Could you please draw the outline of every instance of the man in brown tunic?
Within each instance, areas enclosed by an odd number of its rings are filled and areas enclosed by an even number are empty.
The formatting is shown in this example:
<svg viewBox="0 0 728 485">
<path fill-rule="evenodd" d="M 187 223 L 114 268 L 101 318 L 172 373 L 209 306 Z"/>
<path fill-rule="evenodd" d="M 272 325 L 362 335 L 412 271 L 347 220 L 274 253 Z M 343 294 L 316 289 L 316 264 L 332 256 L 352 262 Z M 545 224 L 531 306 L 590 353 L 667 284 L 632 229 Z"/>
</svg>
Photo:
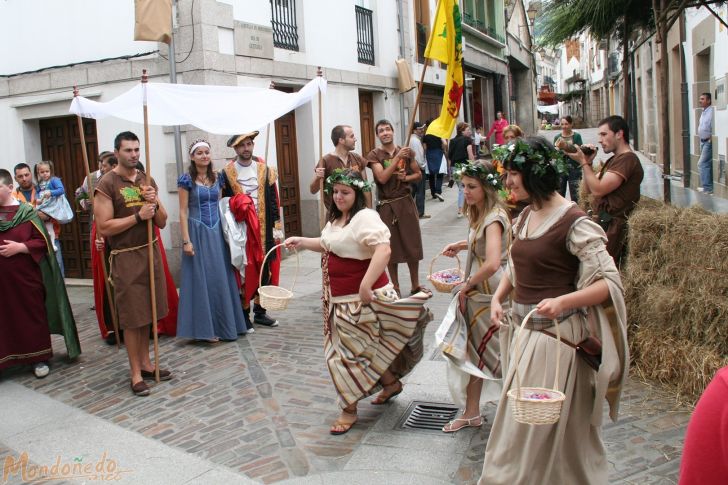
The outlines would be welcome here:
<svg viewBox="0 0 728 485">
<path fill-rule="evenodd" d="M 431 291 L 420 284 L 418 275 L 419 261 L 423 259 L 423 254 L 418 212 L 410 191 L 410 184 L 418 181 L 422 176 L 419 166 L 409 147 L 400 147 L 394 144 L 394 133 L 392 124 L 386 120 L 380 120 L 375 127 L 375 132 L 382 145 L 366 155 L 377 186 L 379 200 L 376 208 L 382 220 L 390 230 L 391 236 L 390 242 L 391 254 L 388 266 L 388 271 L 395 289 L 399 292 L 398 263 L 407 263 L 409 269 L 412 288 L 411 294 L 422 291 L 431 296 Z"/>
<path fill-rule="evenodd" d="M 158 228 L 166 226 L 167 214 L 157 197 L 157 186 L 153 179 L 147 186 L 145 174 L 136 169 L 140 153 L 138 136 L 130 132 L 121 132 L 115 139 L 115 155 L 118 160 L 117 166 L 100 179 L 94 194 L 94 214 L 98 232 L 105 238 L 111 249 L 110 275 L 112 280 L 119 324 L 124 331 L 124 338 L 130 366 L 132 392 L 139 396 L 146 396 L 151 392 L 144 379 L 154 379 L 154 366 L 151 362 L 149 352 L 149 332 L 152 316 L 150 298 L 147 220 L 151 219 Z M 165 278 L 159 245 L 154 241 L 154 267 L 157 313 L 157 318 L 163 318 L 168 313 Z M 160 369 L 160 380 L 171 380 L 171 372 Z"/>
<path fill-rule="evenodd" d="M 583 178 L 588 193 L 594 194 L 593 209 L 593 216 L 605 231 L 608 239 L 607 250 L 620 267 L 624 254 L 627 230 L 627 219 L 640 198 L 640 185 L 645 175 L 638 157 L 631 149 L 629 143 L 629 126 L 621 116 L 610 116 L 599 122 L 599 141 L 604 151 L 615 154 L 607 160 L 600 172 L 596 174 L 591 166 L 596 152 L 587 158 L 581 150 L 568 155 L 579 163 L 583 171 Z"/>
<path fill-rule="evenodd" d="M 325 181 L 336 169 L 351 168 L 361 173 L 362 179 L 367 180 L 366 170 L 367 160 L 353 151 L 355 149 L 357 139 L 351 126 L 347 125 L 337 125 L 332 129 L 331 138 L 335 148 L 333 152 L 325 155 L 318 162 L 315 169 L 315 176 L 310 185 L 310 193 L 314 194 L 318 193 L 321 187 L 321 181 Z M 332 197 L 330 194 L 324 194 L 324 204 L 327 210 L 330 208 Z M 365 192 L 365 196 L 367 207 L 371 208 L 372 203 L 371 192 Z"/>
</svg>

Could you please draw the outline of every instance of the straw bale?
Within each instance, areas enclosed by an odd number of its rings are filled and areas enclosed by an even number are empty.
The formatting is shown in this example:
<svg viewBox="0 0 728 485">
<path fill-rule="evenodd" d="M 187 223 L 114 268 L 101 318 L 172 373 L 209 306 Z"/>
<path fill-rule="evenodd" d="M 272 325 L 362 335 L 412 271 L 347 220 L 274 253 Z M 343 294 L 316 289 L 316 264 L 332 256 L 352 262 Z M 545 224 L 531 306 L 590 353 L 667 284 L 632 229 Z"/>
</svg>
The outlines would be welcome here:
<svg viewBox="0 0 728 485">
<path fill-rule="evenodd" d="M 679 209 L 643 197 L 629 220 L 629 254 L 623 276 L 628 313 L 629 335 L 635 366 L 646 376 L 673 386 L 677 396 L 696 399 L 718 367 L 728 364 L 728 256 L 728 216 L 710 213 L 700 208 Z"/>
</svg>

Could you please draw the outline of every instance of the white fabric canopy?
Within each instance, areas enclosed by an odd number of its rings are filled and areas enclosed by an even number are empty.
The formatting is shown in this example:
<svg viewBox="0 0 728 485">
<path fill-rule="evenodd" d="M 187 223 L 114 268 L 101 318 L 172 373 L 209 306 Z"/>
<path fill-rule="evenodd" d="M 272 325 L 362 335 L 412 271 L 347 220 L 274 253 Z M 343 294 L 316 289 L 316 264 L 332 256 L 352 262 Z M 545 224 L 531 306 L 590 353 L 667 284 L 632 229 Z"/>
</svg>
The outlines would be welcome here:
<svg viewBox="0 0 728 485">
<path fill-rule="evenodd" d="M 537 108 L 538 112 L 543 113 L 559 115 L 559 107 L 557 103 L 553 105 L 537 106 Z"/>
<path fill-rule="evenodd" d="M 295 93 L 286 93 L 269 88 L 151 83 L 138 85 L 109 102 L 98 102 L 80 96 L 74 97 L 69 112 L 87 118 L 101 119 L 111 116 L 142 124 L 144 93 L 146 89 L 149 125 L 191 125 L 210 133 L 224 135 L 246 133 L 257 130 L 292 110 L 310 101 L 320 91 L 326 93 L 327 81 L 322 77 L 316 77 Z"/>
</svg>

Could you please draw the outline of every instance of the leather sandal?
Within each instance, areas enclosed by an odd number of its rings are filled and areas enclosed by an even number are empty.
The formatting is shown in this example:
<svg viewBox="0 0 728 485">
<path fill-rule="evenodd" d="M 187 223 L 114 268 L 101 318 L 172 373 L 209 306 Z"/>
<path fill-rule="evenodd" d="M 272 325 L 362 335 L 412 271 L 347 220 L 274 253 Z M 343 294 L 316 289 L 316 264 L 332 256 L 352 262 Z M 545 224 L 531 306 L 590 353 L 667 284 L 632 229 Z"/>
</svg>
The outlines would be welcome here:
<svg viewBox="0 0 728 485">
<path fill-rule="evenodd" d="M 403 385 L 400 380 L 396 380 L 388 384 L 382 383 L 383 389 L 371 402 L 371 404 L 376 405 L 381 405 L 385 404 L 398 395 L 403 391 Z M 399 387 L 393 392 L 389 393 L 386 389 L 394 387 Z"/>
<path fill-rule="evenodd" d="M 354 412 L 350 412 L 343 408 L 341 416 L 332 424 L 330 430 L 330 435 L 341 435 L 347 433 L 353 426 L 358 420 L 358 419 L 355 407 Z M 345 421 L 341 419 L 345 416 L 349 416 L 354 418 L 353 421 Z"/>
<path fill-rule="evenodd" d="M 159 372 L 160 376 L 160 381 L 167 381 L 171 379 L 172 375 L 170 371 L 165 369 L 160 368 Z M 144 380 L 155 380 L 155 370 L 148 371 L 141 369 L 141 375 Z"/>
<path fill-rule="evenodd" d="M 457 418 L 451 421 L 445 425 L 442 429 L 443 432 L 448 433 L 454 433 L 464 428 L 471 427 L 479 427 L 483 424 L 483 420 L 482 416 L 476 416 L 472 418 Z M 458 423 L 465 423 L 455 428 L 454 425 Z"/>
<path fill-rule="evenodd" d="M 425 293 L 425 295 L 429 298 L 433 296 L 433 295 L 432 291 L 428 288 L 424 286 L 421 285 L 416 288 L 413 288 L 410 294 L 410 296 L 412 296 L 420 292 Z"/>
<path fill-rule="evenodd" d="M 133 392 L 136 396 L 148 396 L 151 392 L 149 387 L 143 380 L 134 384 L 132 381 L 131 388 Z"/>
</svg>

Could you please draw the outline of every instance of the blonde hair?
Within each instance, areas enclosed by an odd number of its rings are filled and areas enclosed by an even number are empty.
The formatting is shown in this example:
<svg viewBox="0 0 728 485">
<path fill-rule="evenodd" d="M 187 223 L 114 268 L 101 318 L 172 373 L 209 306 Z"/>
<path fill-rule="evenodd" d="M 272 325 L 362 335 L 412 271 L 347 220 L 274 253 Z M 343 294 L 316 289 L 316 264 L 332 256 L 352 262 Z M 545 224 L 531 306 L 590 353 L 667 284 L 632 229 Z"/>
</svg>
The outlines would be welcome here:
<svg viewBox="0 0 728 485">
<path fill-rule="evenodd" d="M 518 125 L 512 124 L 513 125 L 508 125 L 503 131 L 503 133 L 504 137 L 507 132 L 511 132 L 516 138 L 520 138 L 524 137 L 524 133 L 523 131 Z"/>
<path fill-rule="evenodd" d="M 51 178 L 55 176 L 54 165 L 52 161 L 41 161 L 36 163 L 34 167 L 34 173 L 36 180 L 36 181 L 40 182 L 39 173 L 39 167 L 42 165 L 48 166 L 50 170 L 50 174 Z"/>
<path fill-rule="evenodd" d="M 482 213 L 477 205 L 466 205 L 465 212 L 470 224 L 470 227 L 476 229 L 481 225 L 487 214 L 496 208 L 505 208 L 495 189 L 492 185 L 487 184 L 482 178 L 469 177 L 479 182 L 484 191 L 484 205 Z M 479 165 L 491 173 L 496 171 L 493 164 L 489 161 L 481 159 L 473 163 L 474 167 Z"/>
</svg>

